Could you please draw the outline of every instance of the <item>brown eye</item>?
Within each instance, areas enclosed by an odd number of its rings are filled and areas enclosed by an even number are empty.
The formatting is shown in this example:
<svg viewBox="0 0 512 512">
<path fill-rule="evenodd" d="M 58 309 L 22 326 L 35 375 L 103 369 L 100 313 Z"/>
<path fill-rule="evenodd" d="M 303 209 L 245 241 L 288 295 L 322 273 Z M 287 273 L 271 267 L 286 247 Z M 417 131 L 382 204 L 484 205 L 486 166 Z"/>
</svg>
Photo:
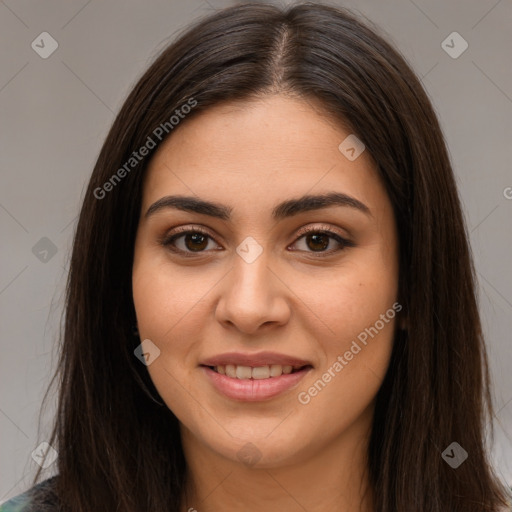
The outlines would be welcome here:
<svg viewBox="0 0 512 512">
<path fill-rule="evenodd" d="M 303 248 L 295 249 L 308 253 L 318 253 L 314 255 L 319 257 L 332 255 L 349 247 L 354 247 L 355 244 L 336 233 L 325 229 L 321 229 L 317 228 L 310 228 L 302 231 L 301 235 L 294 244 L 302 243 Z M 328 249 L 333 242 L 338 245 L 338 248 Z"/>
<path fill-rule="evenodd" d="M 192 251 L 200 251 L 206 248 L 208 244 L 208 236 L 201 233 L 193 233 L 184 235 L 185 246 Z"/>
<path fill-rule="evenodd" d="M 208 233 L 198 228 L 193 229 L 180 229 L 177 233 L 175 232 L 164 238 L 160 243 L 174 253 L 178 253 L 184 256 L 192 256 L 196 254 L 206 253 L 219 248 L 212 236 Z M 295 244 L 302 243 L 304 247 L 297 249 L 292 249 L 308 253 L 312 253 L 319 257 L 325 256 L 329 256 L 342 251 L 348 247 L 353 247 L 356 245 L 333 231 L 316 228 L 314 229 L 307 229 L 302 231 L 302 235 L 296 240 Z M 334 243 L 339 246 L 336 248 L 328 248 Z M 209 247 L 210 240 L 213 243 L 214 247 Z"/>
<path fill-rule="evenodd" d="M 315 251 L 319 250 L 320 251 L 324 251 L 329 245 L 330 237 L 325 234 L 321 233 L 312 234 L 306 235 L 306 242 L 308 247 Z"/>
<path fill-rule="evenodd" d="M 178 233 L 172 234 L 161 241 L 162 245 L 177 253 L 181 253 L 188 257 L 192 253 L 199 253 L 206 252 L 209 242 L 214 240 L 208 233 L 196 228 L 197 229 L 180 230 Z"/>
</svg>

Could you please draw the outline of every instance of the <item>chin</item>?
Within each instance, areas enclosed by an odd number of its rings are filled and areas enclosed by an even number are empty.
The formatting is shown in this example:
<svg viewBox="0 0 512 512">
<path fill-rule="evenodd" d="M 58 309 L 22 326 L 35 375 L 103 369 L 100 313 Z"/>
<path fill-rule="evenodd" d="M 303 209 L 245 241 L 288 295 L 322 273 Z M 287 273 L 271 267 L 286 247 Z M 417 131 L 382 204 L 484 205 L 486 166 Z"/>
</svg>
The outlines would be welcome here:
<svg viewBox="0 0 512 512">
<path fill-rule="evenodd" d="M 251 435 L 247 428 L 241 436 L 236 436 L 230 437 L 228 433 L 224 438 L 224 442 L 219 443 L 219 436 L 212 439 L 204 439 L 205 444 L 209 446 L 211 450 L 228 459 L 234 462 L 253 469 L 267 469 L 299 463 L 305 450 L 307 450 L 310 443 L 305 440 L 301 441 L 291 438 L 289 428 L 286 429 L 286 437 L 280 437 L 269 435 L 276 426 L 275 424 L 262 435 Z"/>
</svg>

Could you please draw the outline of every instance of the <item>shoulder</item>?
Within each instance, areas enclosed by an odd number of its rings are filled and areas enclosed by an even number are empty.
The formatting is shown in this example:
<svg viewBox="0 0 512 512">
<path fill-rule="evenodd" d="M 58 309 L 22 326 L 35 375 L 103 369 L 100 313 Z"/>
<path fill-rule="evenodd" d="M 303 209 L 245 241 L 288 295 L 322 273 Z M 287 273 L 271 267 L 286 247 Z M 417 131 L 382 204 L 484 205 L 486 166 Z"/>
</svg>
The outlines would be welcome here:
<svg viewBox="0 0 512 512">
<path fill-rule="evenodd" d="M 44 496 L 46 494 L 51 495 L 51 484 L 55 482 L 56 476 L 43 481 L 24 492 L 14 497 L 0 505 L 0 512 L 38 512 L 43 509 L 38 507 L 34 507 L 34 497 Z M 49 512 L 53 510 L 58 511 L 56 505 L 47 499 L 40 502 L 44 505 L 44 510 Z"/>
</svg>

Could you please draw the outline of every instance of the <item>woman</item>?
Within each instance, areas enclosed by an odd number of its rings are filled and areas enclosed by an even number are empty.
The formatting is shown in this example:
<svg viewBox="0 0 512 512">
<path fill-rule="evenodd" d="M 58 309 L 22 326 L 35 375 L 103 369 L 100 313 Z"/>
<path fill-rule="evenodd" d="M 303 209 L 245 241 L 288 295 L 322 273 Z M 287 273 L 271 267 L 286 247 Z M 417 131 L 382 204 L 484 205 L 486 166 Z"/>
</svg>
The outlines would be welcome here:
<svg viewBox="0 0 512 512">
<path fill-rule="evenodd" d="M 61 352 L 59 410 L 50 443 L 58 452 L 58 476 L 44 481 L 1 509 L 39 510 L 100 511 L 190 511 L 247 510 L 482 512 L 507 510 L 509 497 L 488 463 L 484 429 L 492 414 L 486 356 L 475 295 L 475 281 L 467 235 L 453 174 L 441 129 L 425 92 L 407 63 L 381 36 L 346 11 L 313 3 L 284 8 L 253 4 L 221 10 L 195 25 L 161 53 L 132 91 L 114 122 L 94 168 L 77 227 L 69 276 L 65 328 Z"/>
</svg>

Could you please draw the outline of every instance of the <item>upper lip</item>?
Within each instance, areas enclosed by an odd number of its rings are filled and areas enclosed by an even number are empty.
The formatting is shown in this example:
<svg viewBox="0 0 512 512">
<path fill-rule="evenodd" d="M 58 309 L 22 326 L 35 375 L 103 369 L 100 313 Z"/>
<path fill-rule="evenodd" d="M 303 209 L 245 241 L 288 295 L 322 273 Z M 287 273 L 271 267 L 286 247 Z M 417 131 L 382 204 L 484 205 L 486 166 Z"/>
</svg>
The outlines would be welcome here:
<svg viewBox="0 0 512 512">
<path fill-rule="evenodd" d="M 312 364 L 310 362 L 299 358 L 273 352 L 266 351 L 252 354 L 236 352 L 223 353 L 204 360 L 201 364 L 205 366 L 222 366 L 230 364 L 254 367 L 270 365 L 289 365 L 295 367 L 300 367 L 310 365 Z"/>
</svg>

